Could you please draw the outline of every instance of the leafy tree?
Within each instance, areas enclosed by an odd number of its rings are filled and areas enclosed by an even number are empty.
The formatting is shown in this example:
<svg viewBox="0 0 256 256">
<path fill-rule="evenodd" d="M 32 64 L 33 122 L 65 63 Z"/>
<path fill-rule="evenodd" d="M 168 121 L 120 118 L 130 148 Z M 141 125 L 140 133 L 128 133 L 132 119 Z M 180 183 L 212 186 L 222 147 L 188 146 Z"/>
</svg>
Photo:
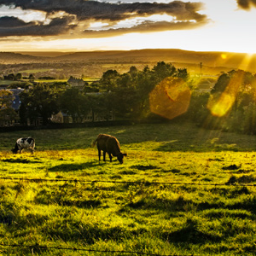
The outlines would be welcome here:
<svg viewBox="0 0 256 256">
<path fill-rule="evenodd" d="M 8 74 L 6 78 L 8 80 L 15 80 L 15 76 L 12 72 L 12 74 Z"/>
<path fill-rule="evenodd" d="M 156 66 L 153 67 L 153 71 L 155 74 L 157 78 L 157 83 L 161 81 L 165 78 L 171 76 L 173 76 L 175 73 L 176 69 L 172 64 L 168 64 L 163 61 L 162 62 L 158 62 Z"/>
<path fill-rule="evenodd" d="M 230 72 L 221 74 L 218 79 L 211 91 L 211 93 L 215 93 L 220 92 L 220 93 L 224 92 L 224 91 L 229 83 L 231 78 L 236 71 L 233 70 L 231 71 Z"/>
<path fill-rule="evenodd" d="M 118 87 L 129 88 L 127 87 L 132 87 L 133 81 L 132 77 L 130 73 L 126 73 L 122 75 L 118 78 L 117 82 L 118 86 Z"/>
<path fill-rule="evenodd" d="M 100 79 L 100 83 L 103 88 L 108 90 L 112 90 L 117 87 L 117 83 L 116 82 L 119 77 L 119 73 L 115 70 L 109 70 L 105 72 L 104 71 L 102 78 Z"/>
<path fill-rule="evenodd" d="M 133 66 L 131 66 L 129 72 L 129 73 L 132 77 L 136 77 L 136 76 L 138 72 L 138 71 L 137 67 Z"/>
<path fill-rule="evenodd" d="M 202 123 L 206 120 L 210 113 L 206 106 L 209 99 L 210 94 L 206 92 L 207 93 L 201 93 L 201 94 L 194 92 L 193 92 L 191 96 L 190 105 L 188 110 L 186 114 L 185 115 L 188 119 L 198 124 L 204 124 Z"/>
<path fill-rule="evenodd" d="M 68 89 L 61 95 L 60 100 L 60 107 L 61 109 L 72 117 L 74 123 L 77 123 L 82 121 L 83 117 L 87 114 L 90 109 L 90 106 L 89 101 L 85 95 L 80 92 L 77 88 L 72 87 Z"/>
<path fill-rule="evenodd" d="M 174 76 L 176 76 L 185 80 L 185 82 L 188 78 L 188 73 L 186 68 L 182 69 L 178 69 L 177 71 L 177 74 Z"/>
<path fill-rule="evenodd" d="M 18 116 L 14 109 L 12 107 L 12 102 L 14 99 L 13 93 L 11 91 L 7 90 L 0 90 L 0 120 L 2 123 L 7 121 L 9 122 L 13 120 L 17 120 L 18 118 Z"/>
<path fill-rule="evenodd" d="M 35 78 L 33 74 L 30 74 L 29 76 L 29 80 L 30 82 L 34 82 Z"/>
<path fill-rule="evenodd" d="M 42 117 L 44 125 L 48 123 L 49 123 L 49 119 L 53 113 L 57 113 L 59 110 L 59 103 L 58 101 L 60 90 L 55 87 L 56 88 L 50 88 L 48 85 L 44 84 L 35 84 L 32 89 L 25 91 L 23 91 L 20 95 L 20 97 L 22 102 L 21 106 L 22 110 L 22 117 L 21 115 L 22 120 L 29 118 L 32 122 L 36 120 L 38 117 Z"/>
<path fill-rule="evenodd" d="M 250 102 L 248 106 L 246 107 L 246 111 L 244 113 L 242 121 L 242 129 L 244 133 L 249 134 L 256 134 L 256 104 L 254 102 Z M 241 124 L 241 119 L 240 122 Z"/>
<path fill-rule="evenodd" d="M 17 73 L 15 77 L 15 80 L 21 80 L 22 78 L 22 74 L 21 73 Z"/>
<path fill-rule="evenodd" d="M 115 116 L 121 119 L 131 118 L 133 115 L 133 113 L 137 106 L 136 96 L 136 92 L 134 88 L 117 87 L 109 96 L 110 98 L 110 102 L 112 103 L 113 109 Z"/>
<path fill-rule="evenodd" d="M 144 73 L 150 72 L 150 69 L 148 65 L 146 65 L 143 70 L 143 74 Z"/>
</svg>

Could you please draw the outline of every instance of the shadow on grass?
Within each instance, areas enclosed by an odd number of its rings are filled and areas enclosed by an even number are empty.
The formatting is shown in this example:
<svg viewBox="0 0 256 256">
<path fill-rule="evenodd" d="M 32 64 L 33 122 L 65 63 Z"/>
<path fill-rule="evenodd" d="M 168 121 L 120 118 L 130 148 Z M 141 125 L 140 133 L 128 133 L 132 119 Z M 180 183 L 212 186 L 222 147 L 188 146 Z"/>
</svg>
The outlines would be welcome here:
<svg viewBox="0 0 256 256">
<path fill-rule="evenodd" d="M 237 145 L 229 144 L 223 142 L 222 144 L 210 144 L 208 140 L 204 141 L 202 140 L 198 142 L 194 141 L 195 145 L 190 143 L 186 138 L 182 138 L 184 139 L 176 143 L 170 142 L 162 142 L 162 145 L 161 145 L 155 149 L 155 151 L 172 152 L 180 151 L 183 152 L 193 151 L 196 152 L 214 152 L 231 151 L 235 152 L 240 151 L 245 151 Z"/>
<path fill-rule="evenodd" d="M 188 219 L 186 225 L 182 229 L 172 232 L 163 232 L 162 235 L 163 239 L 174 243 L 186 243 L 199 244 L 203 244 L 211 242 L 220 242 L 221 240 L 221 236 L 200 231 L 198 225 L 195 221 Z"/>
<path fill-rule="evenodd" d="M 74 206 L 80 208 L 89 208 L 87 209 L 99 207 L 101 205 L 101 201 L 99 200 L 71 200 L 67 199 L 61 200 L 54 198 L 41 198 L 39 197 L 35 199 L 35 203 L 48 205 L 53 204 L 57 204 L 61 206 Z"/>
<path fill-rule="evenodd" d="M 202 211 L 216 209 L 241 210 L 245 210 L 254 214 L 256 213 L 256 207 L 255 209 L 256 201 L 256 196 L 250 193 L 249 189 L 242 187 L 235 187 L 235 188 L 226 192 L 222 190 L 218 192 L 221 196 L 223 194 L 229 199 L 236 198 L 240 195 L 246 195 L 246 197 L 242 197 L 241 200 L 231 200 L 227 202 L 221 200 L 214 202 L 207 202 L 209 201 L 201 202 L 196 202 L 190 199 L 186 199 L 181 196 L 176 199 L 158 198 L 153 197 L 151 198 L 142 198 L 135 202 L 130 202 L 120 209 L 120 213 L 128 211 L 131 209 L 138 210 L 136 209 L 145 210 L 151 209 L 165 211 L 170 213 L 173 215 L 188 211 L 190 209 L 197 209 L 197 211 Z"/>
<path fill-rule="evenodd" d="M 159 169 L 159 167 L 151 165 L 134 165 L 129 168 L 132 168 L 137 169 L 143 171 L 155 169 Z"/>
<path fill-rule="evenodd" d="M 42 229 L 43 233 L 51 237 L 60 239 L 64 241 L 68 241 L 68 242 L 72 241 L 81 242 L 79 241 L 85 242 L 90 245 L 94 244 L 98 241 L 103 241 L 112 240 L 118 242 L 120 242 L 126 239 L 130 239 L 134 238 L 134 234 L 130 231 L 128 231 L 122 227 L 117 227 L 101 228 L 99 224 L 98 225 L 93 223 L 92 224 L 88 223 L 86 226 L 77 221 L 71 220 L 68 223 L 70 228 L 66 228 L 66 224 L 60 221 L 56 221 L 49 226 L 45 225 Z M 135 234 L 143 233 L 143 230 L 138 230 Z"/>
<path fill-rule="evenodd" d="M 63 164 L 59 165 L 49 168 L 49 171 L 55 172 L 58 171 L 67 172 L 71 171 L 75 171 L 79 170 L 86 169 L 94 167 L 98 165 L 98 164 L 97 160 L 96 162 L 89 162 L 77 164 L 78 163 L 70 164 Z"/>
<path fill-rule="evenodd" d="M 59 191 L 56 193 L 50 192 L 52 191 L 42 190 L 35 197 L 34 202 L 37 204 L 49 205 L 53 204 L 57 204 L 61 206 L 75 206 L 79 208 L 93 208 L 98 207 L 100 206 L 102 202 L 98 199 L 80 199 L 82 200 L 77 199 L 73 199 L 66 197 L 65 196 L 65 192 L 61 191 Z"/>
<path fill-rule="evenodd" d="M 2 160 L 3 162 L 16 163 L 27 163 L 25 164 L 32 163 L 42 163 L 41 161 L 33 160 L 26 159 L 20 158 L 15 159 L 11 158 L 10 159 L 6 159 Z"/>
</svg>

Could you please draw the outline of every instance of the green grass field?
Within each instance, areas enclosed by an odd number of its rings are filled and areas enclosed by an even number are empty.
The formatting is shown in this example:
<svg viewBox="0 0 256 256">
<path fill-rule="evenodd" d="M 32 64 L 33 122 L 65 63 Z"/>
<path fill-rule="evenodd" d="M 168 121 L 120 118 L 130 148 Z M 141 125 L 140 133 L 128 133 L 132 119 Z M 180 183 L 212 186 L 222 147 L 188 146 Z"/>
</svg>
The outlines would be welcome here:
<svg viewBox="0 0 256 256">
<path fill-rule="evenodd" d="M 255 155 L 256 145 L 256 137 L 199 129 L 191 124 L 183 125 L 168 123 L 164 124 L 145 124 L 130 126 L 122 126 L 52 130 L 35 130 L 2 133 L 0 148 L 1 165 L 0 172 L 0 227 L 1 231 L 0 246 L 0 253 L 10 255 L 166 255 L 255 255 L 256 249 L 255 235 L 256 201 L 255 175 L 256 163 Z M 96 148 L 92 148 L 91 144 L 100 132 L 114 135 L 119 139 L 122 151 L 128 154 L 121 166 L 116 159 L 99 164 Z M 33 136 L 36 140 L 36 152 L 32 155 L 29 151 L 14 155 L 10 151 L 18 137 Z"/>
</svg>

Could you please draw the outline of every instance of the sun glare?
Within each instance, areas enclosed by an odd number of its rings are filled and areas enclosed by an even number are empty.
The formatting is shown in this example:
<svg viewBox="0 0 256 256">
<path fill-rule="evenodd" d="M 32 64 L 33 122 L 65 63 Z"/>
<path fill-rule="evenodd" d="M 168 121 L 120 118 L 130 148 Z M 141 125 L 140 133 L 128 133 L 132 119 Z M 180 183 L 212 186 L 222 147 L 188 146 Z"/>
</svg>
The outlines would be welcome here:
<svg viewBox="0 0 256 256">
<path fill-rule="evenodd" d="M 225 53 L 221 54 L 221 58 L 224 59 L 228 58 L 227 57 L 227 54 L 223 54 Z"/>
<path fill-rule="evenodd" d="M 191 92 L 186 83 L 183 79 L 175 77 L 168 77 L 158 84 L 155 88 L 150 94 L 149 98 L 150 102 L 150 108 L 152 112 L 170 120 L 186 112 L 190 104 Z"/>
<path fill-rule="evenodd" d="M 232 107 L 235 101 L 238 91 L 243 79 L 244 75 L 244 71 L 240 70 L 231 78 L 231 79 L 224 92 L 221 93 L 221 95 L 214 95 L 210 98 L 208 102 L 207 107 L 211 112 L 212 115 L 215 116 L 221 117 L 226 115 Z"/>
<path fill-rule="evenodd" d="M 240 64 L 239 67 L 239 69 L 248 70 L 248 67 L 249 69 L 254 56 L 254 54 L 246 54 L 244 58 Z"/>
</svg>

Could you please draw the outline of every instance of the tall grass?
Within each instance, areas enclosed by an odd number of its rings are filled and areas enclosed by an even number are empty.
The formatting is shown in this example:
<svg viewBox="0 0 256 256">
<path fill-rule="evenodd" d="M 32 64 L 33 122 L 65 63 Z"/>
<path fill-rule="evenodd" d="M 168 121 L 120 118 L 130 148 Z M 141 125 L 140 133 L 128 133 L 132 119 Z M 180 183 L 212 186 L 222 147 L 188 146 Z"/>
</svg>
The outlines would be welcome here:
<svg viewBox="0 0 256 256">
<path fill-rule="evenodd" d="M 169 124 L 142 125 L 95 128 L 52 130 L 36 130 L 5 133 L 1 142 L 0 193 L 0 250 L 2 254 L 28 255 L 121 255 L 120 251 L 165 255 L 238 255 L 255 255 L 256 206 L 255 170 L 256 166 L 255 155 L 255 137 L 201 130 L 191 125 L 184 126 Z M 121 144 L 121 150 L 129 154 L 121 166 L 117 160 L 99 164 L 96 149 L 90 145 L 99 133 L 108 133 L 116 136 Z M 17 138 L 30 135 L 36 138 L 36 153 L 27 152 L 15 155 L 11 154 L 10 149 Z M 90 251 L 76 251 L 71 248 L 76 248 Z M 105 254 L 101 251 L 113 251 Z"/>
</svg>

